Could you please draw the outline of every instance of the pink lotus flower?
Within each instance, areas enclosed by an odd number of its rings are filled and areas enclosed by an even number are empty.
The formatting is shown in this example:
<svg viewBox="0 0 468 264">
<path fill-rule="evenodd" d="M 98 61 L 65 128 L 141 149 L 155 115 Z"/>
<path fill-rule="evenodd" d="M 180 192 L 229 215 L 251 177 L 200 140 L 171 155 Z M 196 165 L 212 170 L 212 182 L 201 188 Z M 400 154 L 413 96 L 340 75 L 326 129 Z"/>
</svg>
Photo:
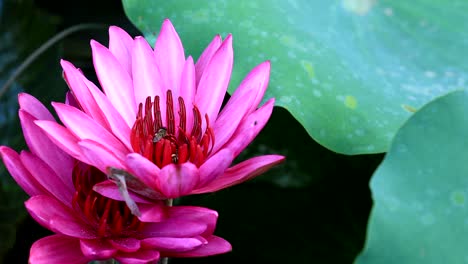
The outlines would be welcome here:
<svg viewBox="0 0 468 264">
<path fill-rule="evenodd" d="M 23 151 L 19 154 L 7 147 L 0 145 L 0 154 L 8 170 L 16 181 L 31 197 L 26 203 L 26 207 L 32 217 L 42 225 L 56 233 L 35 242 L 31 249 L 29 263 L 33 264 L 42 263 L 52 264 L 73 263 L 87 263 L 92 260 L 103 260 L 113 258 L 122 263 L 155 263 L 161 257 L 191 257 L 212 255 L 230 251 L 232 246 L 226 241 L 213 235 L 217 219 L 217 212 L 200 207 L 184 206 L 167 207 L 162 201 L 140 205 L 141 217 L 132 214 L 124 202 L 109 199 L 92 190 L 94 184 L 107 179 L 106 175 L 97 169 L 75 160 L 52 143 L 45 134 L 34 122 L 39 119 L 54 121 L 53 117 L 43 105 L 32 96 L 25 94 L 19 94 L 20 107 L 19 114 L 24 136 L 31 151 Z"/>
<path fill-rule="evenodd" d="M 270 118 L 275 100 L 271 99 L 257 109 L 268 85 L 270 66 L 268 61 L 256 66 L 243 81 L 222 110 L 220 110 L 230 78 L 233 61 L 232 36 L 228 35 L 224 41 L 216 35 L 195 64 L 190 56 L 186 59 L 180 39 L 169 20 L 165 20 L 153 50 L 143 37 L 132 38 L 120 28 L 113 26 L 109 29 L 109 49 L 95 41 L 91 41 L 94 66 L 104 93 L 83 76 L 82 72 L 66 61 L 61 62 L 66 80 L 81 109 L 64 104 L 52 103 L 64 127 L 52 121 L 40 121 L 36 122 L 50 137 L 55 143 L 72 156 L 105 172 L 111 167 L 122 169 L 132 174 L 153 191 L 151 196 L 163 199 L 174 198 L 190 194 L 213 192 L 253 178 L 284 160 L 284 156 L 274 155 L 259 156 L 230 167 L 233 160 L 256 136 Z M 120 197 L 117 187 L 112 181 L 97 185 L 95 190 L 114 199 Z"/>
</svg>

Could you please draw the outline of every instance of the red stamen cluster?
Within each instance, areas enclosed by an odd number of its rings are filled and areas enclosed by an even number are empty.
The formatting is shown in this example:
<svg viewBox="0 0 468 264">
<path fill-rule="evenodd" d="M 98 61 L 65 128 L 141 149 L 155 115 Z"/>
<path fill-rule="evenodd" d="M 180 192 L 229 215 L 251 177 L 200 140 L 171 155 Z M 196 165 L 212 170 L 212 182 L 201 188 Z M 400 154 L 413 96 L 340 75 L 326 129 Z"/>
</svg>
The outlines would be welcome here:
<svg viewBox="0 0 468 264">
<path fill-rule="evenodd" d="M 140 103 L 136 119 L 131 132 L 131 144 L 135 152 L 139 153 L 150 160 L 160 168 L 171 163 L 178 164 L 190 161 L 198 167 L 203 163 L 211 152 L 214 145 L 214 133 L 209 124 L 209 118 L 205 114 L 206 128 L 204 134 L 202 130 L 202 118 L 199 109 L 194 105 L 192 109 L 194 118 L 193 121 L 193 128 L 189 134 L 186 130 L 186 112 L 185 103 L 182 97 L 178 97 L 179 109 L 179 124 L 176 129 L 174 107 L 172 92 L 168 90 L 166 100 L 166 126 L 163 125 L 160 108 L 160 97 L 155 95 L 153 103 L 151 97 L 147 97 L 145 103 Z"/>
<path fill-rule="evenodd" d="M 73 198 L 73 205 L 76 210 L 82 213 L 85 219 L 88 223 L 96 228 L 97 234 L 101 237 L 115 236 L 119 237 L 129 232 L 138 230 L 142 225 L 138 218 L 130 213 L 130 209 L 126 206 L 125 202 L 110 199 L 99 194 L 92 189 L 94 185 L 107 179 L 106 175 L 97 169 L 82 163 L 77 163 L 73 170 L 73 181 L 76 191 Z"/>
</svg>

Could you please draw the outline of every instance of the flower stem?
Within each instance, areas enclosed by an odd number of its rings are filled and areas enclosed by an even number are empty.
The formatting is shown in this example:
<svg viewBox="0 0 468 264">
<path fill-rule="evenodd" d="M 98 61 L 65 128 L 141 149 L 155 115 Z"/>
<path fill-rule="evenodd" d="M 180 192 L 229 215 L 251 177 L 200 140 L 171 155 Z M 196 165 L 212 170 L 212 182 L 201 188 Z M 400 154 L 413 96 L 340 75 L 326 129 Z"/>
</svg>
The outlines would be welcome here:
<svg viewBox="0 0 468 264">
<path fill-rule="evenodd" d="M 116 264 L 117 262 L 113 259 L 108 259 L 110 260 L 96 261 L 92 261 L 91 264 Z"/>
<path fill-rule="evenodd" d="M 166 201 L 165 199 L 165 204 L 168 206 L 172 206 L 173 204 L 173 199 L 167 199 Z"/>
<path fill-rule="evenodd" d="M 169 258 L 167 257 L 165 257 L 161 259 L 161 264 L 168 264 L 169 262 Z M 172 206 L 173 204 L 173 199 L 167 199 L 165 202 L 167 206 Z"/>
</svg>

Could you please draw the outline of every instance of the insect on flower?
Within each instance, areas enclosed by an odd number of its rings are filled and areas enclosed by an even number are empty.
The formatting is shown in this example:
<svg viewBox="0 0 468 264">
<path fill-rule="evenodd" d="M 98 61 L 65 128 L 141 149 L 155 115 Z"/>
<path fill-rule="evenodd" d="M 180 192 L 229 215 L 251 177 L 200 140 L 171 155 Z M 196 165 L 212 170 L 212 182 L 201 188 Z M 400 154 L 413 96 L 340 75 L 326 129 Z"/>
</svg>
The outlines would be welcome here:
<svg viewBox="0 0 468 264">
<path fill-rule="evenodd" d="M 162 139 L 167 136 L 167 129 L 164 127 L 160 127 L 162 128 L 159 128 L 157 132 L 154 135 L 153 139 L 153 143 L 157 143 L 158 142 Z"/>
<path fill-rule="evenodd" d="M 133 192 L 143 196 L 144 197 L 150 197 L 154 200 L 160 200 L 164 197 L 157 193 L 152 189 L 142 182 L 137 178 L 124 170 L 112 167 L 109 167 L 108 170 L 107 175 L 109 179 L 115 182 L 123 199 L 133 214 L 137 216 L 141 215 L 140 211 L 137 205 L 130 195 L 128 189 L 131 189 Z"/>
</svg>

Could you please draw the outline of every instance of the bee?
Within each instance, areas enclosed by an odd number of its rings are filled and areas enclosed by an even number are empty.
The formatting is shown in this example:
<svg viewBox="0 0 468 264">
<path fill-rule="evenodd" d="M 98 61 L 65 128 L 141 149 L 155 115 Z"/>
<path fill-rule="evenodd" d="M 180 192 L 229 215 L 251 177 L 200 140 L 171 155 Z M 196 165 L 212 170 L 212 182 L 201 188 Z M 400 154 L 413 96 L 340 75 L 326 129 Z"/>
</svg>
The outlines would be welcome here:
<svg viewBox="0 0 468 264">
<path fill-rule="evenodd" d="M 157 143 L 158 142 L 162 139 L 167 135 L 167 129 L 165 127 L 161 127 L 154 135 L 153 139 L 153 143 Z"/>
</svg>

